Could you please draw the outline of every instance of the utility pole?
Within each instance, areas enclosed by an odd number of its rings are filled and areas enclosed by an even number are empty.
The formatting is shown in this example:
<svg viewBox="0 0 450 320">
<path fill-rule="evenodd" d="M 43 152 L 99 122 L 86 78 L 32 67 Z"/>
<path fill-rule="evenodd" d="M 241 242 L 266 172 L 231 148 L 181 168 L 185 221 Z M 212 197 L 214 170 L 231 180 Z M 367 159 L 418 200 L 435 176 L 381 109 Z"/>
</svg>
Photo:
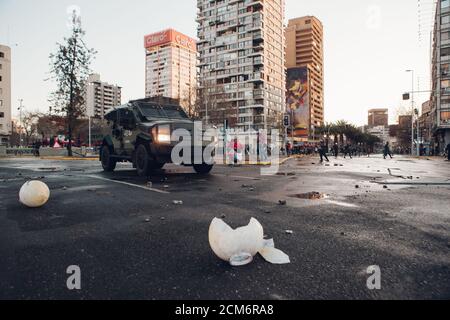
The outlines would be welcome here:
<svg viewBox="0 0 450 320">
<path fill-rule="evenodd" d="M 89 123 L 89 148 L 93 147 L 92 146 L 91 141 L 91 115 L 88 115 Z"/>
<path fill-rule="evenodd" d="M 23 99 L 19 99 L 20 105 L 18 109 L 19 111 L 19 121 L 20 125 L 19 128 L 19 146 L 22 147 L 22 117 L 23 103 Z"/>
<path fill-rule="evenodd" d="M 415 114 L 414 101 L 414 70 L 406 70 L 406 72 L 411 73 L 412 73 L 412 85 L 411 98 L 412 110 L 411 117 L 412 115 L 411 124 L 411 130 L 412 128 L 411 135 L 411 156 L 414 156 L 414 118 Z"/>
</svg>

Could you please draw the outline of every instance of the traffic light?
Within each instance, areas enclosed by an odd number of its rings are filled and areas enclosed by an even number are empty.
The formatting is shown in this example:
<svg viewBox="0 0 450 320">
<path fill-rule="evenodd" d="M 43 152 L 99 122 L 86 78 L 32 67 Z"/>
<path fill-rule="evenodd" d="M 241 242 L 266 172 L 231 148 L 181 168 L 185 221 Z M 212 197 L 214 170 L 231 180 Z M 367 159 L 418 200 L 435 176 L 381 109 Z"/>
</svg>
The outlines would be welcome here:
<svg viewBox="0 0 450 320">
<path fill-rule="evenodd" d="M 284 120 L 284 126 L 286 127 L 290 126 L 291 120 L 290 122 L 290 117 L 289 115 L 285 115 Z"/>
</svg>

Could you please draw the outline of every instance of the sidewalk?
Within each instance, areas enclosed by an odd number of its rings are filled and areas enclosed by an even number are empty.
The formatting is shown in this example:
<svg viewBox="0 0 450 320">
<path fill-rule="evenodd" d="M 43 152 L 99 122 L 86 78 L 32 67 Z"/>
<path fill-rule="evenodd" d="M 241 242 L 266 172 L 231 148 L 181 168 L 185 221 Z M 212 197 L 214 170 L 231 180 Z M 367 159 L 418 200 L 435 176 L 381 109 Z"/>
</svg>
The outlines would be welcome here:
<svg viewBox="0 0 450 320">
<path fill-rule="evenodd" d="M 272 162 L 270 161 L 251 161 L 247 160 L 245 161 L 240 163 L 240 165 L 253 166 L 268 166 L 272 165 Z M 297 159 L 305 157 L 305 155 L 294 155 L 292 156 L 281 156 L 280 155 L 278 164 L 281 165 L 292 159 Z M 219 163 L 219 161 L 217 161 L 217 165 L 229 165 L 231 164 L 223 163 Z"/>
</svg>

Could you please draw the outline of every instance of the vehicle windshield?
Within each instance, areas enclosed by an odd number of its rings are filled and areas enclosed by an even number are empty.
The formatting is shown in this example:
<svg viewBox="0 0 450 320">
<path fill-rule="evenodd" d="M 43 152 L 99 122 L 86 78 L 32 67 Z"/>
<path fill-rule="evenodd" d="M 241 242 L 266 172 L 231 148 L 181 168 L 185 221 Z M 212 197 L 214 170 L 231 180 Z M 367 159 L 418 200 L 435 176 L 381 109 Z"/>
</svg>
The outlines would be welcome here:
<svg viewBox="0 0 450 320">
<path fill-rule="evenodd" d="M 154 104 L 148 103 L 139 103 L 138 107 L 140 112 L 143 117 L 148 119 L 159 118 L 182 119 L 188 119 L 187 115 L 181 108 L 177 106 L 167 105 L 162 106 Z"/>
</svg>

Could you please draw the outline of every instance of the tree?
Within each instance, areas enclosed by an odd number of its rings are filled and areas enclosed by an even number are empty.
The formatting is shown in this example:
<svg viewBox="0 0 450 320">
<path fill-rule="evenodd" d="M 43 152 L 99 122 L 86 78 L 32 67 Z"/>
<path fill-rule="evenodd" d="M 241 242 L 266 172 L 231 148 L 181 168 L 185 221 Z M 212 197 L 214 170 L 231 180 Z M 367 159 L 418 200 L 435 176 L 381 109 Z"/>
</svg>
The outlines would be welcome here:
<svg viewBox="0 0 450 320">
<path fill-rule="evenodd" d="M 24 134 L 25 141 L 27 146 L 30 145 L 32 138 L 38 134 L 38 123 L 39 119 L 41 116 L 41 114 L 37 112 L 27 112 L 23 114 L 22 119 L 21 129 Z"/>
<path fill-rule="evenodd" d="M 55 115 L 44 115 L 39 118 L 37 125 L 37 129 L 39 134 L 42 140 L 47 138 L 49 139 L 55 136 L 64 135 L 65 129 L 65 119 L 63 116 Z"/>
<path fill-rule="evenodd" d="M 81 20 L 74 10 L 72 17 L 72 28 L 70 38 L 64 38 L 64 44 L 57 43 L 57 49 L 56 53 L 50 55 L 51 78 L 57 83 L 57 90 L 53 92 L 50 100 L 56 113 L 65 114 L 67 130 L 68 146 L 68 155 L 72 157 L 72 143 L 74 127 L 78 118 L 84 114 L 84 97 L 86 80 L 91 72 L 90 65 L 96 53 L 94 49 L 89 49 L 86 45 L 83 39 L 85 33 L 81 26 Z"/>
<path fill-rule="evenodd" d="M 192 88 L 190 89 L 186 89 L 182 91 L 180 99 L 180 104 L 190 118 L 194 118 L 197 117 L 198 112 L 196 104 L 197 97 L 197 90 L 196 88 Z"/>
</svg>

